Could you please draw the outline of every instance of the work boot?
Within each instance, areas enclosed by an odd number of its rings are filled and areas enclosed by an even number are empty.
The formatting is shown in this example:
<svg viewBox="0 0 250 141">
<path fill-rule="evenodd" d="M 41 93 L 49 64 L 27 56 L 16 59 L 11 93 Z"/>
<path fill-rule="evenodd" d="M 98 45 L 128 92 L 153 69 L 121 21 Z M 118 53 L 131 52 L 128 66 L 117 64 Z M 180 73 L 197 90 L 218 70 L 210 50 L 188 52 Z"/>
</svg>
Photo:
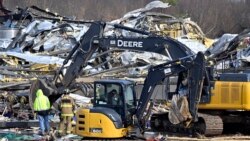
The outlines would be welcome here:
<svg viewBox="0 0 250 141">
<path fill-rule="evenodd" d="M 38 134 L 38 135 L 43 136 L 45 135 L 45 132 L 40 131 Z"/>
</svg>

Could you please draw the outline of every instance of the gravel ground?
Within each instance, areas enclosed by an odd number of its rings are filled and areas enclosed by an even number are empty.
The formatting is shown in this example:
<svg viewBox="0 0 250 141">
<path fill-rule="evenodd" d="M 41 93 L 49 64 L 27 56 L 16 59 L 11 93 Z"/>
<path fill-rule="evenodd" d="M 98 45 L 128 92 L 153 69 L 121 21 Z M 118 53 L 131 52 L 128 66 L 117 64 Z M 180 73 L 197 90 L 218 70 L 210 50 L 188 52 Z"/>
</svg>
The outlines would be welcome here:
<svg viewBox="0 0 250 141">
<path fill-rule="evenodd" d="M 0 141 L 22 140 L 39 141 L 47 141 L 51 140 L 62 141 L 77 141 L 82 140 L 82 137 L 77 136 L 72 134 L 58 138 L 56 137 L 56 133 L 52 131 L 49 135 L 44 136 L 40 136 L 38 130 L 38 128 L 24 129 L 20 129 L 14 128 L 16 129 L 1 129 L 0 132 Z M 223 140 L 229 141 L 234 140 L 232 141 L 237 141 L 250 140 L 250 134 L 249 136 L 240 134 L 231 134 L 209 137 L 200 136 L 196 137 L 182 137 L 163 135 L 157 135 L 151 132 L 144 136 L 148 139 L 148 141 L 195 141 L 225 141 Z M 122 140 L 124 139 L 120 139 L 118 140 Z M 128 140 L 130 139 L 125 139 Z"/>
</svg>

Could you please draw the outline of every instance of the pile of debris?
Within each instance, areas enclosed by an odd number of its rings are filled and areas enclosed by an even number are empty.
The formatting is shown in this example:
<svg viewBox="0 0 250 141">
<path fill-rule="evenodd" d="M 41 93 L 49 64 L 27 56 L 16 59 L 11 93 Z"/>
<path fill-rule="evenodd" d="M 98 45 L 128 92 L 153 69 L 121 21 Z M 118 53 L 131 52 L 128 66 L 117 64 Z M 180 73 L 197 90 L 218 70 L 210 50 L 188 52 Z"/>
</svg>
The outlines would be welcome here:
<svg viewBox="0 0 250 141">
<path fill-rule="evenodd" d="M 79 44 L 81 39 L 89 26 L 89 21 L 79 21 L 41 9 L 35 6 L 32 6 L 25 9 L 18 8 L 17 11 L 11 12 L 4 16 L 8 18 L 1 22 L 2 26 L 0 30 L 5 37 L 1 38 L 0 46 L 1 70 L 0 79 L 1 85 L 0 89 L 5 90 L 11 90 L 13 85 L 16 89 L 26 89 L 29 87 L 30 81 L 40 77 L 53 77 L 57 69 L 62 65 L 64 60 L 72 49 Z M 156 8 L 166 8 L 170 5 L 157 1 L 149 3 L 146 7 L 125 14 L 123 18 L 107 23 L 111 25 L 118 23 L 126 26 L 149 31 L 153 33 L 178 39 L 191 47 L 194 52 L 203 51 L 206 49 L 205 44 L 205 40 L 207 40 L 200 28 L 193 22 L 187 19 L 178 19 L 170 15 L 159 13 L 152 13 L 147 11 Z M 97 55 L 90 60 L 84 71 L 85 77 L 100 75 L 125 77 L 129 74 L 132 78 L 137 75 L 142 75 L 146 73 L 149 66 L 161 63 L 169 59 L 159 55 L 150 53 L 126 52 L 119 53 L 115 50 L 110 50 L 110 58 L 104 63 Z M 116 30 L 109 26 L 106 27 L 104 35 L 109 36 L 144 36 L 129 32 L 129 33 L 122 30 Z M 102 65 L 106 63 L 109 63 L 108 72 Z M 135 68 L 138 62 L 143 64 L 142 67 Z M 191 39 L 195 39 L 195 42 L 191 43 Z M 127 70 L 128 66 L 129 65 L 131 69 Z M 188 42 L 184 41 L 188 38 Z M 120 70 L 124 70 L 122 74 Z M 120 74 L 114 73 L 119 72 Z"/>
<path fill-rule="evenodd" d="M 64 65 L 65 69 L 70 65 L 71 61 L 65 64 L 64 60 L 69 56 L 70 52 L 80 46 L 81 42 L 92 21 L 77 20 L 74 18 L 63 16 L 53 12 L 39 8 L 34 5 L 24 9 L 18 8 L 14 11 L 10 11 L 1 17 L 0 38 L 0 89 L 4 96 L 3 101 L 7 99 L 6 95 L 14 94 L 17 97 L 14 103 L 11 103 L 12 107 L 21 107 L 28 106 L 28 100 L 22 101 L 20 99 L 28 98 L 30 85 L 32 81 L 38 78 L 43 78 L 52 79 L 60 67 Z M 107 23 L 104 33 L 105 36 L 141 37 L 146 36 L 128 31 L 115 29 L 113 24 L 119 24 L 124 26 L 149 32 L 161 36 L 174 38 L 184 44 L 196 53 L 200 51 L 206 52 L 212 58 L 217 58 L 214 62 L 219 62 L 227 58 L 229 67 L 247 66 L 249 61 L 248 55 L 249 46 L 250 42 L 249 38 L 249 30 L 243 33 L 238 35 L 223 36 L 217 41 L 207 38 L 198 25 L 188 18 L 184 19 L 161 13 L 151 12 L 149 11 L 156 8 L 168 8 L 169 5 L 160 1 L 153 1 L 143 8 L 132 11 L 126 14 L 121 18 Z M 128 78 L 140 81 L 147 74 L 147 70 L 150 66 L 163 63 L 172 59 L 158 54 L 141 52 L 120 51 L 114 49 L 104 52 L 96 51 L 84 69 L 80 77 L 83 78 L 101 78 L 105 77 L 120 78 Z M 14 112 L 16 116 L 21 119 L 31 119 L 31 115 L 24 114 L 25 112 Z M 0 113 L 7 114 L 6 106 L 1 106 Z M 228 54 L 220 54 L 220 51 L 227 50 Z M 85 86 L 85 89 L 91 89 L 91 86 Z M 30 110 L 30 108 L 19 108 L 26 109 Z M 4 101 L 2 105 L 6 105 Z"/>
</svg>

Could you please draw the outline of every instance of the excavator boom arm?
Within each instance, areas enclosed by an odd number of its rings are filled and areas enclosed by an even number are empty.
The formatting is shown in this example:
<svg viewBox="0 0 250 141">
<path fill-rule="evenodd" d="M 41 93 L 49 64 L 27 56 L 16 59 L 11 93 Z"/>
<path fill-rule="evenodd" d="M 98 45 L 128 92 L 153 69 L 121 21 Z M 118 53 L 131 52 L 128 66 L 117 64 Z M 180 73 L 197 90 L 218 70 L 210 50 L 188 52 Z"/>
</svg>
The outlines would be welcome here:
<svg viewBox="0 0 250 141">
<path fill-rule="evenodd" d="M 104 37 L 103 34 L 106 23 L 100 22 L 92 22 L 88 30 L 81 39 L 79 44 L 74 47 L 64 62 L 63 65 L 56 74 L 52 82 L 50 81 L 40 83 L 47 96 L 51 99 L 53 99 L 51 102 L 53 103 L 55 99 L 60 96 L 65 88 L 68 88 L 74 84 L 74 80 L 78 77 L 83 69 L 87 64 L 88 61 L 95 52 L 99 49 L 103 50 L 107 50 L 110 48 L 116 48 L 124 50 L 139 51 L 145 51 L 157 53 L 168 57 L 173 60 L 176 59 L 188 56 L 193 55 L 193 52 L 187 47 L 181 43 L 175 40 L 170 38 L 153 35 L 149 33 L 138 30 L 133 29 L 120 25 L 114 25 L 114 27 L 145 35 L 147 37 L 122 37 L 110 36 Z M 32 95 L 34 95 L 35 91 L 38 86 L 33 85 L 30 91 Z M 71 63 L 67 68 L 65 75 L 63 72 L 64 69 L 69 60 L 72 60 Z M 32 98 L 34 101 L 34 96 L 32 96 Z"/>
<path fill-rule="evenodd" d="M 191 55 L 193 55 L 192 51 L 184 45 L 170 38 L 166 38 L 158 36 L 138 37 L 131 38 L 125 37 L 112 37 L 114 36 L 107 37 L 103 37 L 103 31 L 105 27 L 104 23 L 97 22 L 92 24 L 91 25 L 81 41 L 82 41 L 78 48 L 73 50 L 70 54 L 71 56 L 67 58 L 64 64 L 66 64 L 73 54 L 74 55 L 71 63 L 66 72 L 64 76 L 58 77 L 58 76 L 63 74 L 61 69 L 56 77 L 55 81 L 57 84 L 59 78 L 63 78 L 61 83 L 64 88 L 69 86 L 76 77 L 80 74 L 82 70 L 87 64 L 87 62 L 94 53 L 99 48 L 106 50 L 110 48 L 115 48 L 124 50 L 128 50 L 152 52 L 160 54 L 168 57 L 173 60 L 176 59 Z M 120 28 L 124 26 L 122 26 L 115 26 Z M 132 32 L 138 32 L 137 30 Z M 126 29 L 128 28 L 123 28 Z"/>
<path fill-rule="evenodd" d="M 147 105 L 151 97 L 153 92 L 156 85 L 162 82 L 165 78 L 184 71 L 188 72 L 188 95 L 189 109 L 191 114 L 195 121 L 196 119 L 197 121 L 197 106 L 199 103 L 200 98 L 204 79 L 206 70 L 205 69 L 205 59 L 203 53 L 199 52 L 193 60 L 193 56 L 182 58 L 156 66 L 150 68 L 147 76 L 144 82 L 144 86 L 141 93 L 136 112 L 136 116 L 139 122 L 143 123 L 146 122 L 142 120 L 144 120 L 143 115 L 146 110 Z"/>
</svg>

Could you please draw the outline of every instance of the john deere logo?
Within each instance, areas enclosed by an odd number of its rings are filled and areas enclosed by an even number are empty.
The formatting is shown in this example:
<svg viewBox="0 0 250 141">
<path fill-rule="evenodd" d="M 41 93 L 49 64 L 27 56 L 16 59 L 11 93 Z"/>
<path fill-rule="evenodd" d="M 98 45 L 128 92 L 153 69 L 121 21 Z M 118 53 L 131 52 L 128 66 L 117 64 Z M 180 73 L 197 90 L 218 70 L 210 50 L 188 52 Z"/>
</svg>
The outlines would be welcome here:
<svg viewBox="0 0 250 141">
<path fill-rule="evenodd" d="M 135 47 L 142 48 L 142 42 L 132 41 L 128 41 L 118 40 L 117 45 L 119 47 Z"/>
</svg>

